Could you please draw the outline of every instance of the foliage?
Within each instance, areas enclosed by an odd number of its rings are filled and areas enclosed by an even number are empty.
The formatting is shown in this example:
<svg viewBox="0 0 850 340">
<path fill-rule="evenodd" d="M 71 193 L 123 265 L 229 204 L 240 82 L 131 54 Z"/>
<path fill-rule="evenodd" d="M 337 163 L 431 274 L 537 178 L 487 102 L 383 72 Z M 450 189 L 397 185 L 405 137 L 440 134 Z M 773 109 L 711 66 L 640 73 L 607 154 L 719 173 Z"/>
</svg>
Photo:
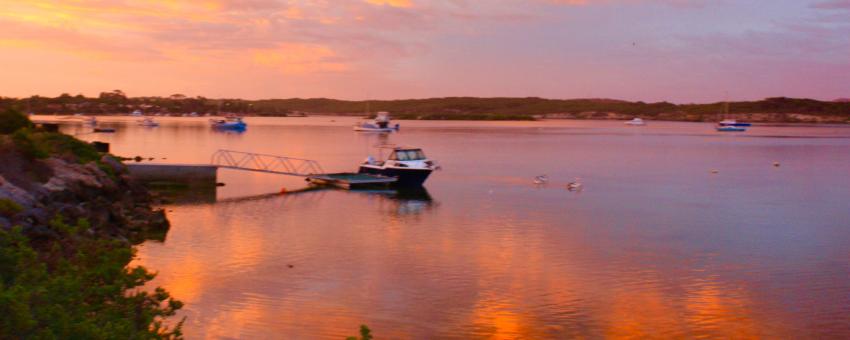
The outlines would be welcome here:
<svg viewBox="0 0 850 340">
<path fill-rule="evenodd" d="M 42 159 L 48 157 L 48 151 L 36 141 L 33 138 L 33 133 L 27 129 L 20 129 L 12 134 L 12 140 L 17 150 L 26 157 L 30 159 Z"/>
<path fill-rule="evenodd" d="M 360 328 L 360 336 L 359 338 L 355 337 L 347 337 L 346 340 L 371 340 L 374 338 L 371 334 L 371 330 L 365 325 L 361 325 Z"/>
<path fill-rule="evenodd" d="M 280 116 L 297 111 L 311 113 L 349 115 L 363 115 L 378 111 L 390 111 L 395 118 L 404 117 L 414 119 L 528 119 L 536 115 L 559 114 L 581 115 L 577 117 L 594 117 L 583 113 L 616 113 L 621 115 L 674 120 L 715 120 L 723 110 L 723 103 L 691 104 L 675 104 L 667 102 L 646 103 L 607 99 L 549 99 L 533 97 L 521 98 L 493 98 L 457 97 L 394 100 L 345 101 L 325 98 L 248 100 L 236 99 L 212 99 L 175 94 L 167 97 L 128 97 L 121 90 L 114 90 L 93 98 L 63 94 L 54 98 L 36 96 L 21 99 L 0 98 L 0 107 L 27 106 L 34 112 L 45 114 L 91 113 L 96 114 L 122 114 L 138 109 L 146 113 L 180 114 L 193 112 L 204 113 L 236 113 L 266 116 Z M 776 113 L 779 121 L 794 121 L 794 117 L 781 114 L 801 114 L 850 118 L 850 102 L 789 98 L 780 97 L 754 101 L 730 102 L 729 112 L 733 114 L 758 113 Z"/>
<path fill-rule="evenodd" d="M 140 287 L 155 276 L 142 267 L 125 268 L 134 255 L 132 248 L 118 241 L 87 237 L 88 224 L 83 220 L 74 225 L 68 225 L 57 219 L 50 223 L 49 228 L 62 236 L 56 240 L 35 242 L 24 235 L 19 226 L 8 231 L 0 229 L 0 316 L 0 338 L 89 339 L 168 339 L 181 337 L 182 320 L 172 329 L 164 326 L 162 321 L 182 307 L 182 303 L 172 298 L 165 290 L 158 288 L 153 292 L 140 291 Z"/>
<path fill-rule="evenodd" d="M 3 197 L 0 201 L 0 215 L 9 217 L 14 215 L 22 211 L 23 207 L 19 204 L 11 200 Z"/>
<path fill-rule="evenodd" d="M 50 154 L 62 157 L 71 158 L 82 164 L 101 159 L 100 153 L 90 144 L 77 139 L 71 136 L 60 133 L 44 132 L 33 134 L 33 138 L 41 148 Z"/>
<path fill-rule="evenodd" d="M 15 109 L 11 107 L 4 110 L 0 111 L 0 134 L 10 134 L 20 129 L 24 128 L 28 128 L 32 127 L 32 123 L 26 115 Z"/>
</svg>

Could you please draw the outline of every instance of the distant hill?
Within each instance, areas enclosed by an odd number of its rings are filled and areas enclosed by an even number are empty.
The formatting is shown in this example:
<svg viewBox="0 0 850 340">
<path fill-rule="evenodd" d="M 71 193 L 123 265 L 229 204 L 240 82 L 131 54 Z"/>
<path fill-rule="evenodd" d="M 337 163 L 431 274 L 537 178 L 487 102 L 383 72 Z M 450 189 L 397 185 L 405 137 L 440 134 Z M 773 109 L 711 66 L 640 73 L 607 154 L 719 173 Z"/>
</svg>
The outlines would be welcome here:
<svg viewBox="0 0 850 340">
<path fill-rule="evenodd" d="M 27 98 L 0 98 L 0 108 L 14 106 L 26 111 L 41 114 L 124 114 L 137 110 L 150 114 L 157 113 L 177 115 L 191 112 L 216 114 L 225 113 L 268 116 L 282 116 L 295 114 L 364 115 L 368 112 L 389 111 L 396 119 L 465 119 L 482 120 L 552 118 L 589 119 L 629 119 L 633 117 L 641 117 L 645 119 L 687 121 L 715 121 L 722 118 L 723 103 L 677 104 L 666 102 L 647 103 L 608 99 L 549 99 L 534 97 L 518 98 L 500 97 L 494 98 L 456 97 L 416 99 L 355 101 L 320 98 L 303 99 L 299 98 L 254 100 L 230 99 L 212 99 L 201 97 L 188 97 L 178 94 L 167 97 L 128 97 L 119 90 L 105 92 L 94 98 L 65 95 L 53 98 L 35 96 Z M 755 101 L 730 102 L 728 117 L 763 122 L 817 122 L 846 123 L 850 118 L 850 101 L 822 101 L 807 99 L 778 97 Z"/>
<path fill-rule="evenodd" d="M 833 101 L 836 102 L 840 102 L 842 103 L 846 102 L 850 102 L 850 98 L 840 98 Z"/>
</svg>

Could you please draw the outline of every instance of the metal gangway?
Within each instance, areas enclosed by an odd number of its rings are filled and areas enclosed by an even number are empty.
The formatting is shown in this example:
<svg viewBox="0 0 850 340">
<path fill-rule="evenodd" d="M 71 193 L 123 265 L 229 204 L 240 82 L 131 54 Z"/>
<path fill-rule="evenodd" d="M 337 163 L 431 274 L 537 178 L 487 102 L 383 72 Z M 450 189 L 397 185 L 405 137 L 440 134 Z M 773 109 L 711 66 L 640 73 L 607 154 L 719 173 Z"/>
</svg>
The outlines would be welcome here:
<svg viewBox="0 0 850 340">
<path fill-rule="evenodd" d="M 211 158 L 211 164 L 220 168 L 224 168 L 269 173 L 305 177 L 313 175 L 324 174 L 324 170 L 317 161 L 311 160 L 287 157 L 263 154 L 226 150 L 222 150 L 215 151 Z"/>
</svg>

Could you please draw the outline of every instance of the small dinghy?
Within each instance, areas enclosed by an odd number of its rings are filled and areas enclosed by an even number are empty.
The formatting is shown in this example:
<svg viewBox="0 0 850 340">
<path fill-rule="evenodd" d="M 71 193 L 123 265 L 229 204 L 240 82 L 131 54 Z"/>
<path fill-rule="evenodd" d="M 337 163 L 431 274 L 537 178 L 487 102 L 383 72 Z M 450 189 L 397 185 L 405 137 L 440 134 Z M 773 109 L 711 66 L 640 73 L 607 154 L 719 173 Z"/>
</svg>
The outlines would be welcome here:
<svg viewBox="0 0 850 340">
<path fill-rule="evenodd" d="M 138 121 L 138 124 L 145 127 L 158 127 L 159 125 L 160 124 L 153 119 L 154 118 L 147 117 L 143 119 Z"/>
<path fill-rule="evenodd" d="M 390 126 L 390 120 L 388 112 L 378 112 L 375 119 L 371 122 L 363 122 L 354 126 L 354 131 L 365 132 L 391 132 L 398 131 L 400 127 L 398 123 L 393 126 Z"/>
<path fill-rule="evenodd" d="M 243 131 L 247 128 L 247 124 L 243 121 L 241 117 L 230 117 L 225 119 L 210 119 L 211 124 L 212 128 L 222 130 L 226 130 Z"/>
</svg>

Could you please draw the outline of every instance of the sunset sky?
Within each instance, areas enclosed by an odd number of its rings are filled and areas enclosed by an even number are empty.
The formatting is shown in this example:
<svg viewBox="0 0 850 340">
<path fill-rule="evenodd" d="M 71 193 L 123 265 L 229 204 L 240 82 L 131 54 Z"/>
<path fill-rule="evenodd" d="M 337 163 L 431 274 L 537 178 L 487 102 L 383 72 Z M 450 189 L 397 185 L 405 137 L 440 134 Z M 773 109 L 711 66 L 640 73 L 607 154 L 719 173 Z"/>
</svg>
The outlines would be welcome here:
<svg viewBox="0 0 850 340">
<path fill-rule="evenodd" d="M 787 96 L 830 100 L 850 96 L 850 0 L 332 0 L 170 0 L 136 1 L 84 0 L 50 1 L 0 0 L 0 96 L 57 95 L 64 92 L 91 95 L 119 88 L 131 96 L 185 94 L 189 96 L 259 98 L 326 97 L 345 99 L 384 99 L 456 96 L 535 96 L 551 98 L 610 98 L 651 101 L 696 102 Z"/>
</svg>

